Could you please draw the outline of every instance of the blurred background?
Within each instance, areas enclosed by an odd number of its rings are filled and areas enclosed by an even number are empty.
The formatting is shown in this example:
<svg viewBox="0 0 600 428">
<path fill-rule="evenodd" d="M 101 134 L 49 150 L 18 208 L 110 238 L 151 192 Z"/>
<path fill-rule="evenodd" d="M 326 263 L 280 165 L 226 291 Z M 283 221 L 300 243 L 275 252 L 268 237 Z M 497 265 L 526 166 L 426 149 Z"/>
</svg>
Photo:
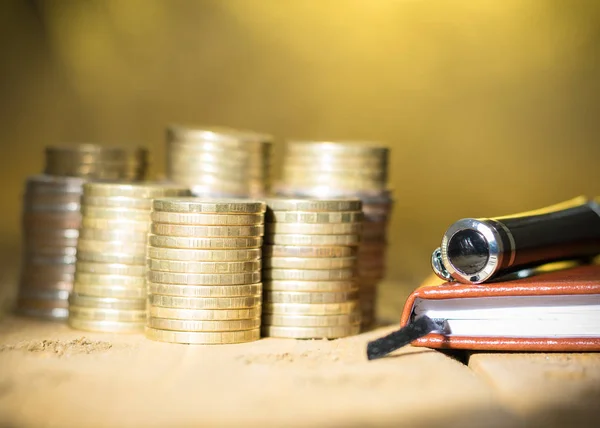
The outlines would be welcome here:
<svg viewBox="0 0 600 428">
<path fill-rule="evenodd" d="M 0 3 L 0 42 L 2 51 L 0 125 L 2 204 L 0 227 L 2 250 L 1 282 L 14 284 L 18 262 L 21 195 L 25 176 L 42 172 L 44 146 L 66 142 L 97 142 L 149 146 L 155 175 L 164 172 L 164 128 L 172 122 L 225 125 L 272 133 L 277 137 L 275 171 L 286 139 L 359 139 L 383 142 L 392 148 L 391 179 L 396 201 L 391 227 L 388 278 L 412 287 L 430 273 L 429 259 L 447 226 L 461 217 L 501 215 L 544 206 L 581 194 L 600 195 L 600 49 L 600 1 L 518 0 L 490 1 L 454 0 L 163 0 L 5 1 Z"/>
</svg>

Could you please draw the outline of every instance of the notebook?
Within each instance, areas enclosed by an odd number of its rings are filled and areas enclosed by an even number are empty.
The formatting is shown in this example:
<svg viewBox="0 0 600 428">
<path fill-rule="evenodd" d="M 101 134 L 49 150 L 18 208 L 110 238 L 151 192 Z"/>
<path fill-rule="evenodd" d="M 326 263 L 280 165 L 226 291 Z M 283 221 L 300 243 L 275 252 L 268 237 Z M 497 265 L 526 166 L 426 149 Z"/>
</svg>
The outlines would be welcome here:
<svg viewBox="0 0 600 428">
<path fill-rule="evenodd" d="M 527 278 L 476 285 L 452 283 L 421 286 L 411 294 L 405 305 L 401 319 L 401 327 L 424 315 L 444 325 L 444 333 L 431 333 L 412 342 L 413 346 L 454 349 L 522 351 L 600 351 L 600 265 L 588 265 L 543 273 Z"/>
</svg>

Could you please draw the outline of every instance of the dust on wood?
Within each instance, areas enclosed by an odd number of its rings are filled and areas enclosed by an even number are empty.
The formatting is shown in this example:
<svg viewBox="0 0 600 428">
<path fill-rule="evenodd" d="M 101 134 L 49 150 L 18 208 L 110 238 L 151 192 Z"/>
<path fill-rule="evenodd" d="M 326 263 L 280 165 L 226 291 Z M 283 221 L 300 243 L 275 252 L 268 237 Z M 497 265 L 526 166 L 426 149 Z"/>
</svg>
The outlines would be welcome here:
<svg viewBox="0 0 600 428">
<path fill-rule="evenodd" d="M 0 345 L 0 352 L 15 351 L 22 351 L 36 353 L 52 354 L 61 357 L 76 354 L 89 354 L 106 351 L 112 347 L 111 342 L 99 341 L 92 341 L 85 337 L 82 337 L 68 341 L 47 339 L 48 340 L 31 340 L 18 342 L 14 344 L 8 344 Z"/>
</svg>

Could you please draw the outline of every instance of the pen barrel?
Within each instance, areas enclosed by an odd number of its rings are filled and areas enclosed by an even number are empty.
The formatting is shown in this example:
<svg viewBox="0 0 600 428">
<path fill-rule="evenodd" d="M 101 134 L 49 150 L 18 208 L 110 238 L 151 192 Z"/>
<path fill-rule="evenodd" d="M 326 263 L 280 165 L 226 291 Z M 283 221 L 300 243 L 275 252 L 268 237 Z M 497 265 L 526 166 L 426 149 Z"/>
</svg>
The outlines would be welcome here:
<svg viewBox="0 0 600 428">
<path fill-rule="evenodd" d="M 496 218 L 488 219 L 496 228 L 503 238 L 505 251 L 501 270 L 510 269 L 560 260 L 582 258 L 600 254 L 600 208 L 597 202 L 578 198 L 573 200 L 537 211 Z"/>
</svg>

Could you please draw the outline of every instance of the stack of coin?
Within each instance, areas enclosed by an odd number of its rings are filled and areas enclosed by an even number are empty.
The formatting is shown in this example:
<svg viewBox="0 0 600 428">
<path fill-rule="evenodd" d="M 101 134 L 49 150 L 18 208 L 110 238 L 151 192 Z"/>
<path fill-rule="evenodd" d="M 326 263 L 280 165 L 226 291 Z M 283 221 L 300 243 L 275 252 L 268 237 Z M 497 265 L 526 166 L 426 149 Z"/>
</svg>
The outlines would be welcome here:
<svg viewBox="0 0 600 428">
<path fill-rule="evenodd" d="M 264 226 L 265 203 L 256 201 L 231 199 L 213 200 L 194 198 L 167 198 L 155 200 L 153 206 L 151 232 L 148 241 L 148 272 L 149 314 L 145 336 L 154 340 L 177 343 L 208 344 L 240 343 L 257 340 L 260 336 L 262 292 L 261 275 L 261 249 Z"/>
<path fill-rule="evenodd" d="M 191 187 L 193 193 L 198 196 L 209 197 L 262 197 L 270 190 L 270 172 L 271 136 L 250 131 L 244 131 L 221 127 L 197 128 L 173 126 L 167 129 L 167 178 L 171 181 Z"/>
<path fill-rule="evenodd" d="M 80 144 L 80 145 L 46 148 L 46 157 L 45 174 L 59 176 L 79 177 L 97 180 L 123 180 L 136 181 L 144 179 L 148 165 L 148 153 L 146 149 L 138 148 L 130 150 L 120 147 L 110 147 L 91 144 Z"/>
<path fill-rule="evenodd" d="M 75 278 L 69 306 L 69 324 L 74 328 L 90 331 L 119 332 L 142 332 L 146 319 L 146 250 L 152 200 L 157 197 L 190 195 L 189 190 L 185 187 L 147 183 L 132 184 L 106 183 L 85 183 L 81 202 L 82 222 L 77 249 L 77 259 L 75 267 Z"/>
<path fill-rule="evenodd" d="M 376 321 L 375 307 L 377 285 L 385 275 L 385 259 L 387 226 L 392 207 L 392 197 L 387 185 L 389 149 L 368 143 L 332 142 L 293 142 L 288 144 L 283 166 L 283 178 L 276 190 L 277 195 L 301 197 L 354 197 L 362 199 L 365 218 L 359 253 L 358 270 L 360 278 L 360 297 L 362 313 L 363 327 L 368 328 Z"/>
<path fill-rule="evenodd" d="M 81 219 L 80 212 L 80 201 L 83 179 L 64 177 L 53 177 L 41 175 L 28 178 L 24 197 L 23 230 L 24 249 L 17 310 L 25 315 L 64 321 L 68 316 L 68 297 L 72 287 L 75 264 L 76 247 Z"/>
<path fill-rule="evenodd" d="M 359 243 L 362 220 L 361 201 L 356 199 L 319 200 L 311 199 L 282 199 L 267 199 L 267 207 L 263 278 L 264 289 L 263 332 L 265 336 L 303 339 L 343 337 L 359 333 L 361 316 L 358 304 L 357 261 L 357 247 Z"/>
</svg>

